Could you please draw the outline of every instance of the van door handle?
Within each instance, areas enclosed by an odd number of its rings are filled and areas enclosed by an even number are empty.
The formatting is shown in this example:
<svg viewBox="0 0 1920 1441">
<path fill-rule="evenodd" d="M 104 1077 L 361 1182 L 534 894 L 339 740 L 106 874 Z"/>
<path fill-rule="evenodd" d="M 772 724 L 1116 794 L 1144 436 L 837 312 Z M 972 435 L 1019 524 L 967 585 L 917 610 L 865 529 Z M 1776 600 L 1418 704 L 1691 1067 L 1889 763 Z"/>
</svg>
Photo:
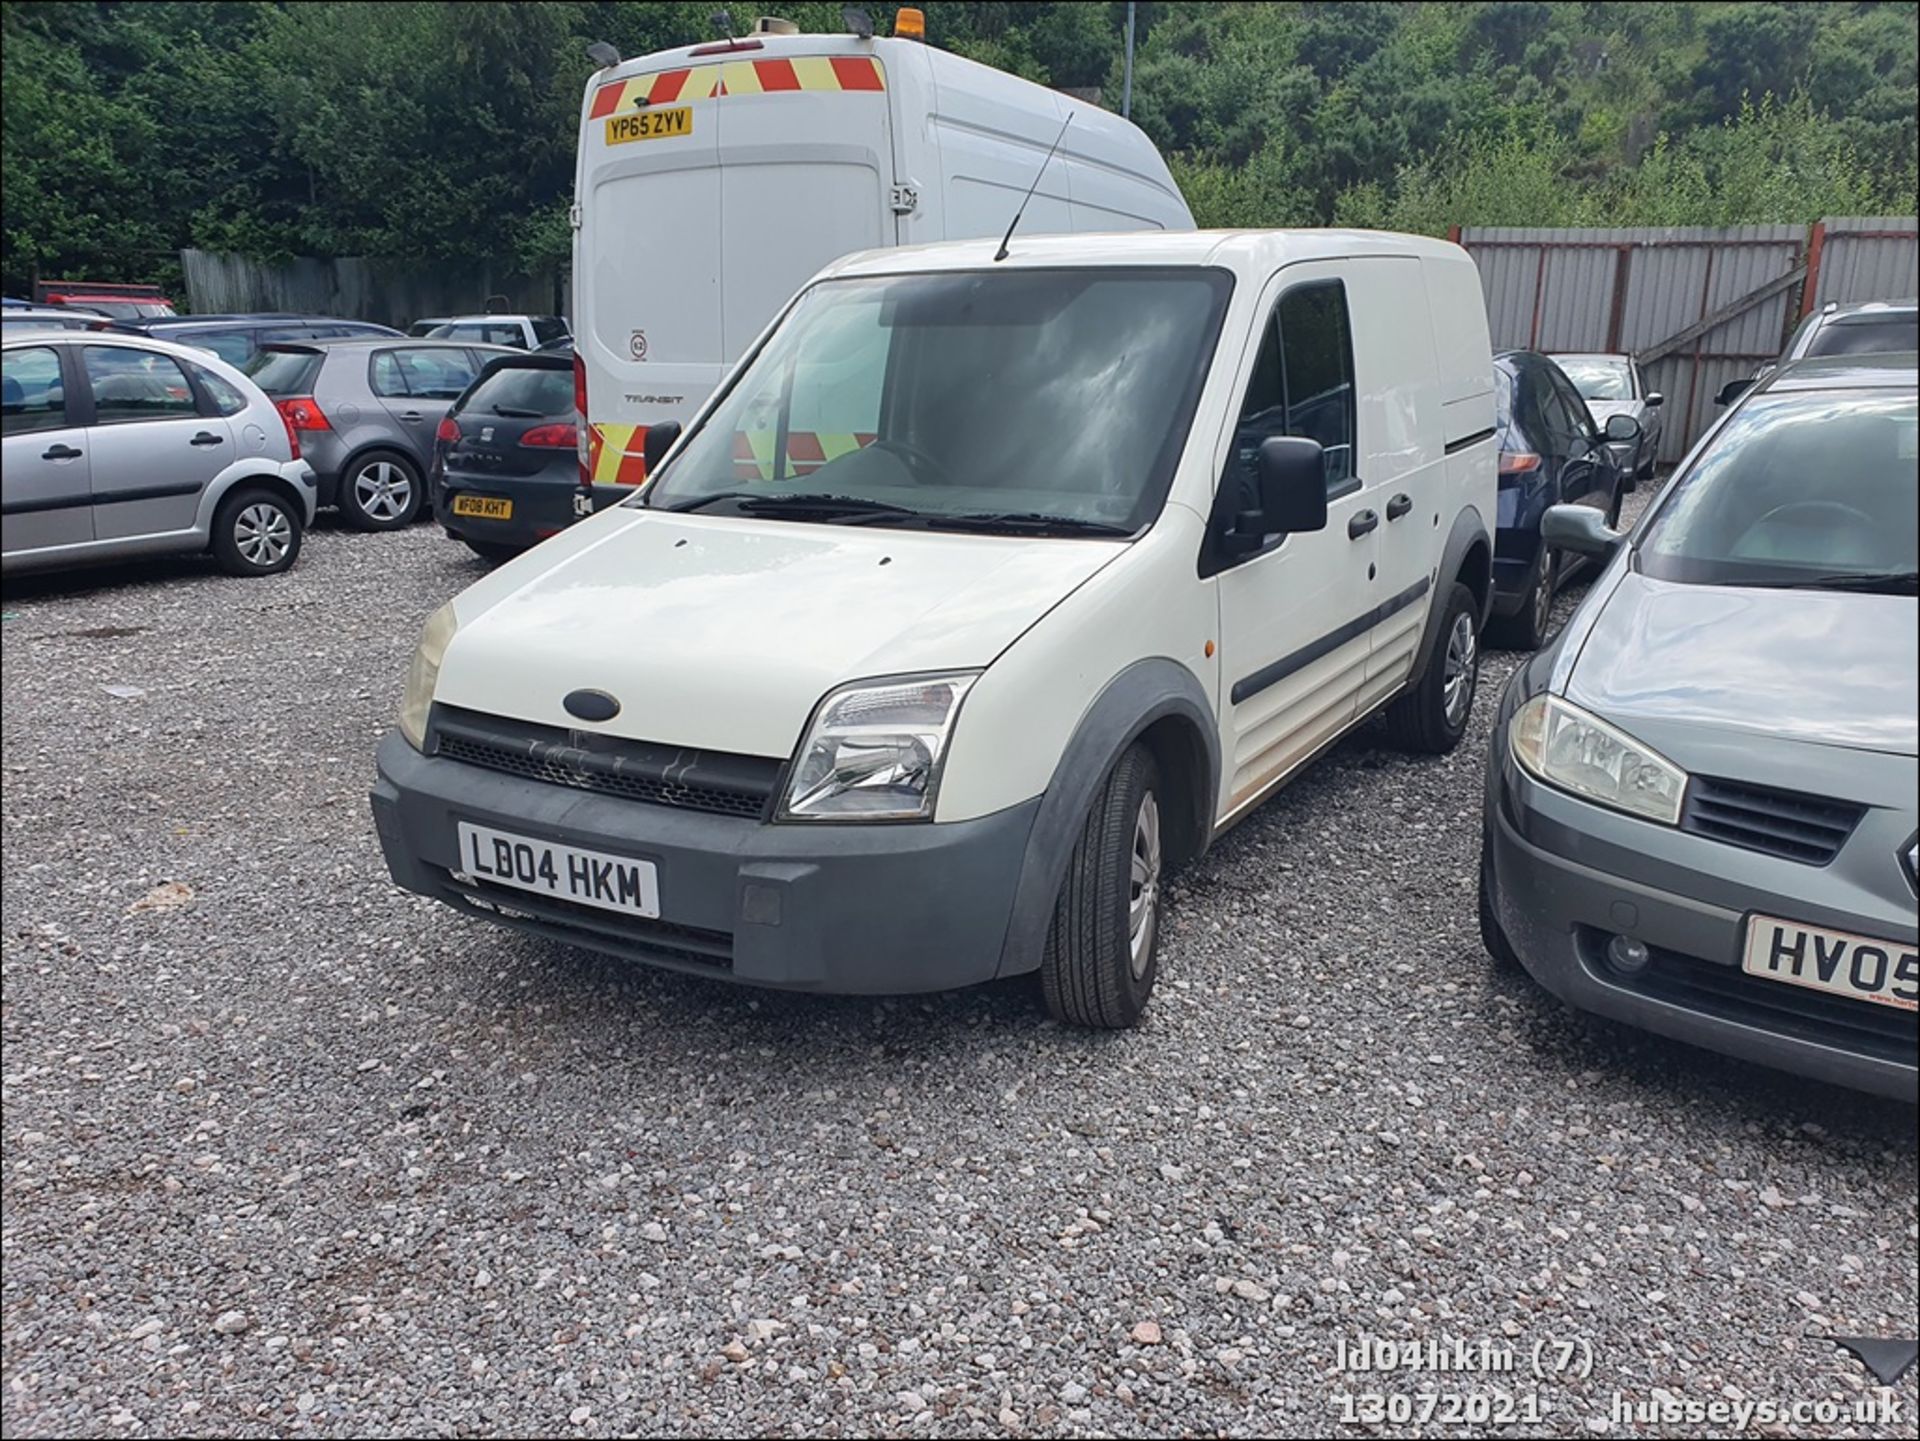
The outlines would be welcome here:
<svg viewBox="0 0 1920 1441">
<path fill-rule="evenodd" d="M 82 451 L 57 442 L 41 454 L 42 458 L 50 460 L 69 460 L 81 457 Z"/>
<path fill-rule="evenodd" d="M 1391 498 L 1386 508 L 1386 517 L 1389 522 L 1399 519 L 1411 511 L 1413 503 L 1409 495 L 1402 493 L 1396 495 Z"/>
<path fill-rule="evenodd" d="M 216 445 L 222 443 L 222 437 L 206 431 L 201 431 L 190 440 L 189 444 L 196 446 Z"/>
<path fill-rule="evenodd" d="M 1347 530 L 1350 539 L 1357 539 L 1378 528 L 1379 520 L 1377 513 L 1370 509 L 1364 509 L 1353 515 L 1349 521 Z"/>
</svg>

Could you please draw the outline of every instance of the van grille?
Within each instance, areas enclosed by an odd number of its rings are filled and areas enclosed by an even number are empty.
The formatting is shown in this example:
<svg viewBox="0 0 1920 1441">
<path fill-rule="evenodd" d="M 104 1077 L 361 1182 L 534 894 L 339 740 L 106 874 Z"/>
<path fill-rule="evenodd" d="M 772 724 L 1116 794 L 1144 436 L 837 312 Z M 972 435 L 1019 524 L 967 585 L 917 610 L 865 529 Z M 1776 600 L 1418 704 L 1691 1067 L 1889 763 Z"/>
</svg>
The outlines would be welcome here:
<svg viewBox="0 0 1920 1441">
<path fill-rule="evenodd" d="M 1694 777 L 1689 783 L 1680 828 L 1725 843 L 1814 866 L 1824 866 L 1833 860 L 1865 812 L 1861 805 L 1711 777 Z"/>
<path fill-rule="evenodd" d="M 430 748 L 437 756 L 506 774 L 640 802 L 712 814 L 757 819 L 765 814 L 782 761 L 624 740 L 519 721 L 446 706 L 436 706 Z"/>
</svg>

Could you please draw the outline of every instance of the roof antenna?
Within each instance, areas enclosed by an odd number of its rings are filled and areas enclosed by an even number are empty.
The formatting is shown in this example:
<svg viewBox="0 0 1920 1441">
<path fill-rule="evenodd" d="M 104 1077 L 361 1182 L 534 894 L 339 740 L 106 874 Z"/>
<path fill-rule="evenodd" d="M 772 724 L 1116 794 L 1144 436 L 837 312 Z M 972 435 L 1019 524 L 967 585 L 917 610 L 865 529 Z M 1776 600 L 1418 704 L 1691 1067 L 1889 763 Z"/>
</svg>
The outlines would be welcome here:
<svg viewBox="0 0 1920 1441">
<path fill-rule="evenodd" d="M 1036 190 L 1054 153 L 1057 149 L 1073 116 L 1071 110 L 1065 119 L 1034 180 L 1009 226 L 996 254 L 993 258 L 996 263 L 1007 258 L 1010 240 L 1022 217 L 1027 204 Z"/>
</svg>

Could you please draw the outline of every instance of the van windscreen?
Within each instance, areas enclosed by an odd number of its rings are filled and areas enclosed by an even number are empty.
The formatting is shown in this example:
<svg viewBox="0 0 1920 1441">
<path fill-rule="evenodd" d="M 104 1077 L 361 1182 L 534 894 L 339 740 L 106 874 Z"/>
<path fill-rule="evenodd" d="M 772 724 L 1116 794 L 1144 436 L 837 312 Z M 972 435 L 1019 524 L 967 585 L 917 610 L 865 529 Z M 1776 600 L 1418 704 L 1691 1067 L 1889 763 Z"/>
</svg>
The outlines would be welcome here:
<svg viewBox="0 0 1920 1441">
<path fill-rule="evenodd" d="M 849 500 L 864 509 L 863 523 L 1032 530 L 1054 520 L 1062 532 L 1132 534 L 1158 514 L 1181 451 L 1233 282 L 1227 272 L 1210 269 L 1083 268 L 948 273 L 826 281 L 808 291 L 647 493 L 649 505 L 833 519 Z"/>
</svg>

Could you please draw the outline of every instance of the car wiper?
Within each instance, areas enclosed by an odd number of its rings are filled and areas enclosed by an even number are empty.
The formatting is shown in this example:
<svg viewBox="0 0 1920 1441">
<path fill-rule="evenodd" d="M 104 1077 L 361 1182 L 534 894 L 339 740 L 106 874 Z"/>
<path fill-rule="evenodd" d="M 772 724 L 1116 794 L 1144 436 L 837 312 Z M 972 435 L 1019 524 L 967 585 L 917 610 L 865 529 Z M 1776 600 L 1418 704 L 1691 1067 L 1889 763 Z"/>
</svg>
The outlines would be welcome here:
<svg viewBox="0 0 1920 1441">
<path fill-rule="evenodd" d="M 751 515 L 794 515 L 827 520 L 899 517 L 919 517 L 922 513 L 898 505 L 859 497 L 827 494 L 793 493 L 770 494 L 748 491 L 728 491 L 661 508 L 673 512 L 693 512 L 724 502 L 731 502 L 743 513 Z"/>
<path fill-rule="evenodd" d="M 1850 572 L 1754 583 L 1760 588 L 1843 591 L 1894 594 L 1920 593 L 1920 571 Z"/>
<path fill-rule="evenodd" d="M 1108 522 L 1032 512 L 966 513 L 930 515 L 925 518 L 928 528 L 976 531 L 1110 537 L 1128 537 L 1134 533 L 1132 528 Z"/>
<path fill-rule="evenodd" d="M 539 411 L 500 405 L 496 404 L 491 407 L 494 414 L 509 418 L 543 418 L 543 413 Z"/>
</svg>

